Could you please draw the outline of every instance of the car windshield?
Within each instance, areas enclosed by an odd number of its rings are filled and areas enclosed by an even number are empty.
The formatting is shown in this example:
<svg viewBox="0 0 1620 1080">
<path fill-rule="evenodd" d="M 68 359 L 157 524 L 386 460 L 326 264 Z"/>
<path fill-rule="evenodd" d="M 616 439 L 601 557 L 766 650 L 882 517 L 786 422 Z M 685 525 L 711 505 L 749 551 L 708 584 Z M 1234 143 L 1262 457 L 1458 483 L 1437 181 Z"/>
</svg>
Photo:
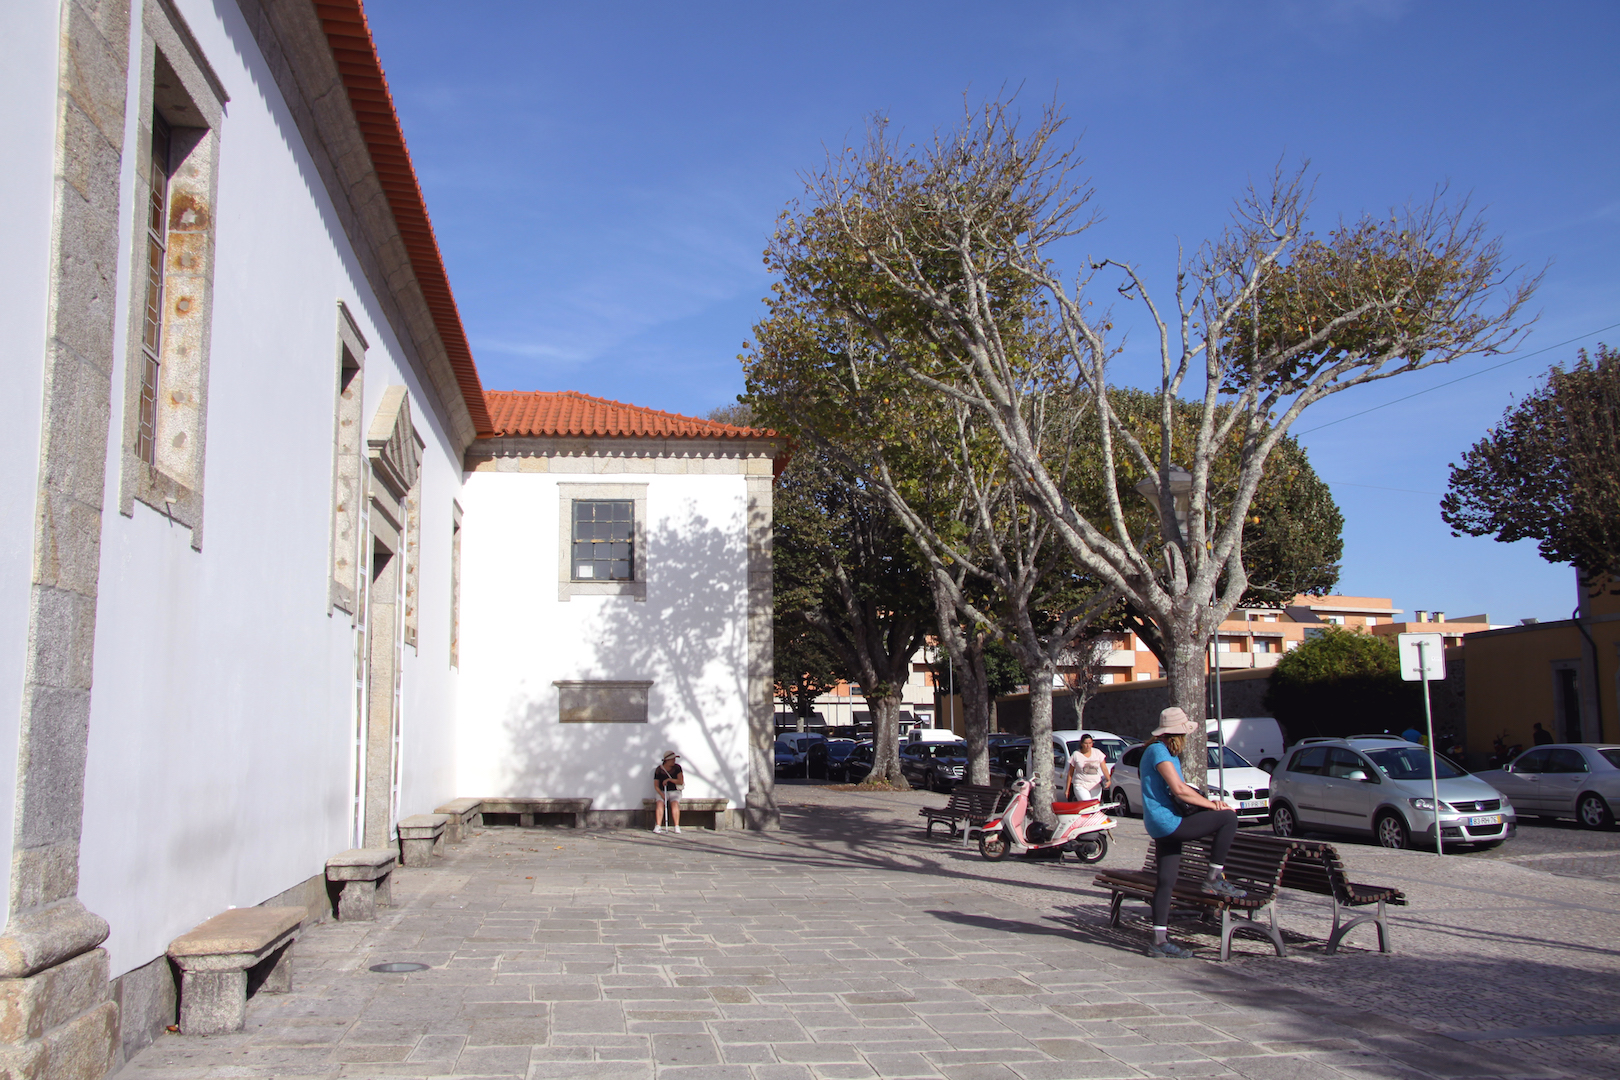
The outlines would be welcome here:
<svg viewBox="0 0 1620 1080">
<path fill-rule="evenodd" d="M 1248 761 L 1229 748 L 1225 748 L 1224 763 L 1224 768 L 1231 769 L 1252 767 Z M 1216 746 L 1208 746 L 1207 751 L 1207 768 L 1214 770 L 1222 767 L 1222 762 L 1219 756 L 1221 748 Z"/>
<path fill-rule="evenodd" d="M 1395 780 L 1422 780 L 1430 778 L 1430 756 L 1428 751 L 1413 745 L 1394 748 L 1367 751 L 1367 755 L 1382 772 Z M 1466 771 L 1442 755 L 1436 755 L 1438 766 L 1437 779 L 1449 779 L 1467 775 Z"/>
</svg>

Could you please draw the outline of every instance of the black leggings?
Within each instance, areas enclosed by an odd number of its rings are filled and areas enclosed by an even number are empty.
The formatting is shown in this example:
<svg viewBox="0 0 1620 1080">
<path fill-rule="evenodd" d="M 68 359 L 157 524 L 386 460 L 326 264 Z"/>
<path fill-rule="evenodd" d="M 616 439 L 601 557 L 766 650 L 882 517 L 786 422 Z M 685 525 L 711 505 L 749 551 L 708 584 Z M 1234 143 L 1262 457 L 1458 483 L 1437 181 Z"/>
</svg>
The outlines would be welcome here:
<svg viewBox="0 0 1620 1080">
<path fill-rule="evenodd" d="M 1209 861 L 1215 864 L 1223 864 L 1238 827 L 1237 814 L 1231 810 L 1201 810 L 1183 818 L 1174 832 L 1155 841 L 1157 880 L 1153 904 L 1153 926 L 1167 926 L 1174 884 L 1179 872 L 1184 841 L 1215 835 Z"/>
</svg>

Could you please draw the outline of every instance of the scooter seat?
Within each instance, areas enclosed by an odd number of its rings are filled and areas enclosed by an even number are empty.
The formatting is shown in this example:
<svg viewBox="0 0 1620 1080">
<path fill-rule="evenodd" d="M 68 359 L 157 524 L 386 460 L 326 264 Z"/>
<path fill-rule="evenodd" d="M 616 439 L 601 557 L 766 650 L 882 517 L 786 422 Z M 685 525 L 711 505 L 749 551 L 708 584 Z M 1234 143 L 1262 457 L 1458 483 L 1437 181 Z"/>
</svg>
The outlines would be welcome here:
<svg viewBox="0 0 1620 1080">
<path fill-rule="evenodd" d="M 1052 812 L 1056 815 L 1078 815 L 1100 804 L 1099 798 L 1076 802 L 1055 802 L 1051 803 Z"/>
</svg>

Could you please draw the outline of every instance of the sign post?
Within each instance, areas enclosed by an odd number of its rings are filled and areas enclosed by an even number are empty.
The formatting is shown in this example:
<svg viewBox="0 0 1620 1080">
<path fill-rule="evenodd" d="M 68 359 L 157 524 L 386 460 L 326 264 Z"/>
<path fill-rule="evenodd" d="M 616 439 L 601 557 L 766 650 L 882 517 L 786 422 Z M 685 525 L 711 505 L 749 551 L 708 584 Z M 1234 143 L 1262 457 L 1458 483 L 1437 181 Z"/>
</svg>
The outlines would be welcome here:
<svg viewBox="0 0 1620 1080">
<path fill-rule="evenodd" d="M 1443 856 L 1443 841 L 1440 821 L 1441 803 L 1438 794 L 1438 777 L 1436 743 L 1432 715 L 1429 679 L 1445 679 L 1444 650 L 1443 636 L 1437 633 L 1404 633 L 1397 635 L 1402 679 L 1406 681 L 1420 681 L 1422 685 L 1431 770 L 1432 806 L 1435 822 L 1436 855 Z"/>
<path fill-rule="evenodd" d="M 1224 722 L 1222 706 L 1221 670 L 1217 636 L 1211 643 L 1215 684 L 1215 708 L 1217 727 L 1217 783 L 1222 793 L 1226 791 L 1224 780 L 1224 758 L 1225 754 L 1224 731 Z M 1207 736 L 1205 743 L 1207 751 Z"/>
</svg>

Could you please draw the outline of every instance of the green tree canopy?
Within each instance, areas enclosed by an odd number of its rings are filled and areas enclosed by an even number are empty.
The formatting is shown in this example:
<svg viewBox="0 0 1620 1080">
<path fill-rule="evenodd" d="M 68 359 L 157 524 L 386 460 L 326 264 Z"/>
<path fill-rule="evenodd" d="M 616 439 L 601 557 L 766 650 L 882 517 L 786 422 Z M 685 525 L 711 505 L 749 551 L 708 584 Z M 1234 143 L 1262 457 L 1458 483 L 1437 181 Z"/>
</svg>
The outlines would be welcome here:
<svg viewBox="0 0 1620 1080">
<path fill-rule="evenodd" d="M 1542 385 L 1505 413 L 1501 423 L 1463 455 L 1461 465 L 1453 463 L 1448 491 L 1441 503 L 1441 517 L 1458 535 L 1493 536 L 1501 542 L 1534 539 L 1548 562 L 1572 564 L 1587 579 L 1603 573 L 1620 579 L 1620 353 L 1600 343 L 1595 358 L 1582 349 L 1574 369 L 1553 366 Z"/>
</svg>

